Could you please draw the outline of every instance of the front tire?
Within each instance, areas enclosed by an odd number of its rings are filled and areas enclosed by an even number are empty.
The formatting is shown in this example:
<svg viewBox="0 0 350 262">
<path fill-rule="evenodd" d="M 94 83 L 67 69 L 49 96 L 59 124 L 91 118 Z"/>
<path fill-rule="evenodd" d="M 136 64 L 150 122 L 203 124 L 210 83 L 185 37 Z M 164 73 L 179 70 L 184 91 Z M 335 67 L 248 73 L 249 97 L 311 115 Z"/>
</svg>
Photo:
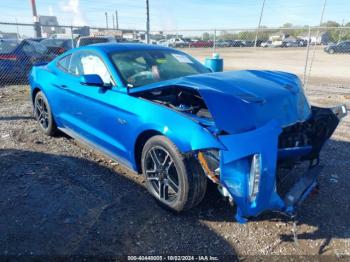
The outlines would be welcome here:
<svg viewBox="0 0 350 262">
<path fill-rule="evenodd" d="M 334 54 L 335 52 L 336 51 L 332 48 L 331 49 L 330 48 L 328 52 L 330 53 L 328 54 Z"/>
<path fill-rule="evenodd" d="M 173 143 L 164 136 L 158 135 L 149 139 L 144 146 L 141 158 L 143 175 L 146 181 L 146 185 L 149 192 L 161 206 L 172 211 L 179 212 L 190 209 L 200 203 L 205 195 L 207 184 L 207 179 L 197 160 L 192 156 L 187 156 L 181 153 Z"/>
<path fill-rule="evenodd" d="M 57 132 L 57 127 L 52 115 L 51 109 L 48 101 L 44 93 L 40 91 L 36 95 L 34 99 L 34 116 L 40 128 L 46 135 L 50 136 L 54 136 Z"/>
</svg>

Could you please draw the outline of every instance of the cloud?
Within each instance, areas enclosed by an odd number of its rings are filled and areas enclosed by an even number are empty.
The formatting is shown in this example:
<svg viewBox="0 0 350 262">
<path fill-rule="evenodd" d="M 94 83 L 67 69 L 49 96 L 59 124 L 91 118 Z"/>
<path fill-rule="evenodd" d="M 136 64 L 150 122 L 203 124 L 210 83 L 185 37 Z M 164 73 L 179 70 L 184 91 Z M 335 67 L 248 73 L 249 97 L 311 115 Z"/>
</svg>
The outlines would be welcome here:
<svg viewBox="0 0 350 262">
<path fill-rule="evenodd" d="M 48 7 L 48 11 L 50 16 L 54 16 L 53 7 L 51 5 Z"/>
<path fill-rule="evenodd" d="M 62 11 L 71 15 L 72 19 L 72 25 L 77 26 L 82 26 L 87 24 L 83 14 L 82 13 L 80 7 L 80 0 L 65 0 L 67 1 L 62 1 L 60 6 Z"/>
</svg>

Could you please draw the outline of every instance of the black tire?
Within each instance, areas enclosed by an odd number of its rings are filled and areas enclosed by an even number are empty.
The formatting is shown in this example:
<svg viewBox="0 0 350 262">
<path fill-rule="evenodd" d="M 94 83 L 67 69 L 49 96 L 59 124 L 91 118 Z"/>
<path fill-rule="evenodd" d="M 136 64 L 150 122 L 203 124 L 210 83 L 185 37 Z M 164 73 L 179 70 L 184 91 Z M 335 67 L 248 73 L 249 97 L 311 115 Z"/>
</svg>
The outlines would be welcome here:
<svg viewBox="0 0 350 262">
<path fill-rule="evenodd" d="M 164 136 L 158 135 L 149 139 L 143 148 L 141 162 L 143 175 L 145 179 L 147 188 L 150 193 L 162 207 L 172 211 L 179 212 L 190 209 L 200 203 L 204 197 L 207 186 L 207 179 L 201 167 L 196 159 L 192 156 L 182 154 L 172 142 Z M 161 153 L 165 154 L 167 152 L 173 163 L 165 176 L 167 181 L 173 180 L 175 185 L 178 181 L 176 196 L 171 196 L 169 191 L 173 188 L 169 185 L 163 188 L 169 192 L 165 194 L 164 199 L 157 192 L 157 183 L 160 190 L 159 182 L 160 184 L 159 178 L 161 176 L 161 171 L 155 172 L 153 176 L 148 175 L 148 169 L 150 164 L 154 159 L 150 156 L 152 151 L 157 153 L 160 160 L 162 158 Z M 177 175 L 177 180 L 173 179 L 176 171 Z M 157 177 L 158 181 L 149 179 Z M 169 195 L 169 200 L 165 199 Z M 151 167 L 151 169 L 156 169 L 155 167 Z M 170 196 L 174 198 L 170 200 Z M 170 179 L 170 174 L 173 177 Z"/>
<path fill-rule="evenodd" d="M 328 52 L 330 53 L 328 54 L 334 54 L 335 52 L 336 51 L 332 48 L 331 49 L 330 48 Z"/>
<path fill-rule="evenodd" d="M 44 133 L 49 136 L 53 136 L 57 134 L 57 127 L 52 114 L 51 108 L 47 99 L 44 93 L 40 91 L 36 94 L 36 95 L 34 99 L 34 116 L 37 121 L 39 126 L 43 133 Z"/>
</svg>

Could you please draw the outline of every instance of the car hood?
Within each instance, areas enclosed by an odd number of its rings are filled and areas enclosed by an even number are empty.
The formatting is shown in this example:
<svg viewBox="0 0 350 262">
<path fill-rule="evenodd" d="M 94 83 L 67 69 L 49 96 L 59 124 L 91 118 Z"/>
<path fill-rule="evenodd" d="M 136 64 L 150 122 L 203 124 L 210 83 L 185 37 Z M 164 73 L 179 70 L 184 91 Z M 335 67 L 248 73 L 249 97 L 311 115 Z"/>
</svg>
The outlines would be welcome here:
<svg viewBox="0 0 350 262">
<path fill-rule="evenodd" d="M 310 107 L 304 94 L 299 78 L 295 75 L 283 72 L 271 71 L 244 70 L 240 71 L 232 71 L 216 73 L 201 74 L 184 77 L 165 81 L 130 90 L 130 92 L 136 92 L 161 88 L 162 87 L 179 86 L 196 89 L 200 94 L 204 100 L 209 110 L 218 129 L 232 134 L 243 132 L 254 129 L 263 125 L 272 120 L 277 120 L 282 127 L 306 120 L 311 115 Z"/>
</svg>

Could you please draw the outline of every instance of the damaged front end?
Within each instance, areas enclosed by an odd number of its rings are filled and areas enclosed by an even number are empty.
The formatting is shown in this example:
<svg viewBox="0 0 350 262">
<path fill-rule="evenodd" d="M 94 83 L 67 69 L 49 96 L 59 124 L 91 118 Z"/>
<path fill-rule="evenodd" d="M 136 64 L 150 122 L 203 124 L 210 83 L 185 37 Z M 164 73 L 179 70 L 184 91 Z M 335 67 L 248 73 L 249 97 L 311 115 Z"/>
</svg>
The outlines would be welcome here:
<svg viewBox="0 0 350 262">
<path fill-rule="evenodd" d="M 306 98 L 299 78 L 292 74 L 281 72 L 244 70 L 239 71 L 216 73 L 190 76 L 153 86 L 146 87 L 136 93 L 137 96 L 165 106 L 186 116 L 197 122 L 221 143 L 222 148 L 211 148 L 195 149 L 197 157 L 207 177 L 217 184 L 220 192 L 237 206 L 236 220 L 243 222 L 249 217 L 256 216 L 265 211 L 280 211 L 292 216 L 298 206 L 317 184 L 316 178 L 320 172 L 319 159 L 320 150 L 326 141 L 330 138 L 340 121 L 348 113 L 344 105 L 333 108 L 322 108 L 310 106 Z M 304 174 L 298 174 L 291 172 L 290 176 L 295 178 L 292 184 L 286 187 L 282 182 L 286 179 L 280 179 L 278 170 L 285 168 L 292 169 L 296 164 L 308 162 L 309 166 Z"/>
<path fill-rule="evenodd" d="M 217 184 L 221 193 L 237 204 L 236 219 L 240 222 L 245 222 L 248 217 L 256 216 L 267 210 L 284 212 L 291 216 L 295 213 L 297 207 L 317 184 L 317 177 L 321 170 L 319 163 L 319 156 L 321 148 L 330 137 L 336 128 L 339 122 L 347 113 L 345 106 L 339 106 L 331 109 L 325 108 L 311 107 L 311 116 L 308 120 L 283 128 L 274 120 L 254 130 L 238 134 L 218 136 L 227 150 L 212 150 L 199 152 L 198 159 L 209 178 Z M 309 161 L 309 167 L 285 193 L 280 190 L 281 182 L 277 174 L 277 169 L 283 167 L 290 168 L 303 161 Z"/>
</svg>

